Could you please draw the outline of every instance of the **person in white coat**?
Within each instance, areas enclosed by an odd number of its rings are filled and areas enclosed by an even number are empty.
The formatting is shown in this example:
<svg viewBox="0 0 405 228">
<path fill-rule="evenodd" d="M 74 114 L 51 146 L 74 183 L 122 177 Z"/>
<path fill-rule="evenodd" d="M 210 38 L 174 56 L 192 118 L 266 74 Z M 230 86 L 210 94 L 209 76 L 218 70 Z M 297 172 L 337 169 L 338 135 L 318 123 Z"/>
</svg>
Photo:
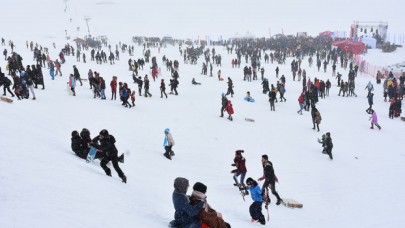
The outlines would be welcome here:
<svg viewBox="0 0 405 228">
<path fill-rule="evenodd" d="M 170 132 L 169 134 L 170 129 L 168 128 L 166 128 L 165 131 L 165 140 L 163 145 L 165 149 L 166 152 L 164 154 L 165 157 L 171 160 L 171 157 L 175 155 L 174 152 L 173 150 L 172 152 L 172 146 L 176 145 L 171 134 Z"/>
</svg>

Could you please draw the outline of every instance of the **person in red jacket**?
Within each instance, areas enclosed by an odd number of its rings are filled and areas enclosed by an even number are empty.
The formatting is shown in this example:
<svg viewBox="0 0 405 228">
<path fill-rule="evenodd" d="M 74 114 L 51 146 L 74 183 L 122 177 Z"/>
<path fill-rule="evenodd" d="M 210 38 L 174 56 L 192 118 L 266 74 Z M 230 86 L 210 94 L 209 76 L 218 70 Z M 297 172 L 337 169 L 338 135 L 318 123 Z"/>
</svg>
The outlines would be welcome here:
<svg viewBox="0 0 405 228">
<path fill-rule="evenodd" d="M 245 188 L 246 186 L 244 183 L 244 179 L 246 175 L 247 170 L 245 165 L 246 159 L 243 157 L 241 153 L 244 153 L 244 150 L 237 150 L 235 153 L 234 164 L 232 164 L 232 166 L 236 166 L 236 169 L 230 172 L 234 174 L 233 178 L 235 182 L 234 186 L 241 187 Z M 238 183 L 237 178 L 240 174 L 241 175 L 240 182 L 240 184 Z M 245 194 L 247 195 L 248 193 L 246 190 Z"/>
<path fill-rule="evenodd" d="M 300 109 L 297 113 L 301 115 L 302 115 L 302 111 L 304 107 L 305 102 L 304 101 L 304 93 L 301 93 L 300 97 L 298 99 L 299 104 L 300 108 Z"/>
<path fill-rule="evenodd" d="M 233 119 L 231 115 L 234 114 L 234 111 L 230 100 L 228 100 L 228 104 L 224 110 L 225 111 L 227 111 L 229 115 L 228 119 L 231 121 L 233 121 Z"/>
<path fill-rule="evenodd" d="M 116 100 L 116 96 L 117 82 L 117 77 L 115 76 L 113 76 L 113 79 L 110 84 L 112 93 L 112 97 L 111 99 L 112 101 L 114 97 L 114 100 Z"/>
<path fill-rule="evenodd" d="M 319 96 L 320 86 L 320 81 L 318 80 L 317 79 L 316 83 L 315 83 L 318 89 L 317 92 Z"/>
</svg>

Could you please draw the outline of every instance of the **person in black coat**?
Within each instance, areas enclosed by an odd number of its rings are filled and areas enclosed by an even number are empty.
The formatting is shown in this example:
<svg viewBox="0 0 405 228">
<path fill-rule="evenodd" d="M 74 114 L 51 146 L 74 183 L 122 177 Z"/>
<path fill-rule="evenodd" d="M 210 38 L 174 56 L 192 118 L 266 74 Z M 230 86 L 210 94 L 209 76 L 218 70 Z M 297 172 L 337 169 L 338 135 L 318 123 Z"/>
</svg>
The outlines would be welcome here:
<svg viewBox="0 0 405 228">
<path fill-rule="evenodd" d="M 329 156 L 331 161 L 332 159 L 333 161 L 332 151 L 333 145 L 332 140 L 330 136 L 330 132 L 328 132 L 326 133 L 325 148 L 326 152 Z"/>
<path fill-rule="evenodd" d="M 276 191 L 275 189 L 275 185 L 276 179 L 272 163 L 269 161 L 268 160 L 268 156 L 266 155 L 262 155 L 262 159 L 261 160 L 263 167 L 264 173 L 263 177 L 259 178 L 259 182 L 260 181 L 264 179 L 265 181 L 262 187 L 262 196 L 266 195 L 265 194 L 265 189 L 270 188 L 273 195 L 276 196 L 277 200 L 277 203 L 275 204 L 280 205 L 282 201 L 282 200 L 279 195 Z M 266 197 L 266 201 L 270 203 L 270 197 L 269 199 L 267 195 Z"/>
<path fill-rule="evenodd" d="M 315 123 L 317 126 L 318 132 L 319 130 L 319 124 L 316 120 L 318 110 L 316 108 L 314 104 L 312 104 L 311 107 L 312 108 L 311 113 L 313 124 L 313 128 L 311 129 L 315 130 Z"/>
<path fill-rule="evenodd" d="M 271 110 L 271 111 L 275 111 L 274 101 L 276 100 L 276 94 L 274 90 L 272 89 L 269 93 L 269 99 Z"/>
<path fill-rule="evenodd" d="M 74 74 L 75 80 L 79 80 L 81 84 L 81 87 L 83 85 L 81 80 L 79 72 L 75 65 L 73 65 L 74 70 Z"/>
<path fill-rule="evenodd" d="M 166 97 L 167 99 L 167 95 L 165 91 L 166 88 L 165 87 L 164 79 L 161 79 L 161 84 L 160 88 L 161 92 L 161 98 L 163 98 L 163 93 Z"/>
<path fill-rule="evenodd" d="M 115 145 L 116 140 L 115 140 L 114 136 L 110 135 L 109 135 L 108 131 L 104 129 L 100 132 L 99 136 L 95 137 L 90 144 L 90 146 L 92 146 L 97 149 L 102 150 L 103 154 L 104 152 L 104 156 L 100 164 L 100 165 L 108 176 L 111 176 L 111 171 L 107 166 L 108 162 L 112 162 L 114 168 L 124 183 L 126 183 L 127 179 L 125 175 L 119 166 L 118 161 L 119 160 L 117 155 L 118 151 Z M 101 145 L 95 144 L 95 143 L 99 141 Z"/>
<path fill-rule="evenodd" d="M 11 91 L 9 87 L 10 87 L 11 83 L 12 84 L 10 79 L 7 77 L 6 77 L 4 73 L 1 73 L 1 67 L 0 70 L 0 86 L 3 85 L 3 89 L 4 93 L 3 96 L 6 96 L 6 89 L 12 96 L 13 97 L 15 96 L 12 91 Z"/>
<path fill-rule="evenodd" d="M 226 94 L 222 93 L 222 101 L 221 105 L 222 103 L 221 112 L 221 116 L 219 117 L 223 117 L 224 115 L 223 116 L 223 111 L 226 107 L 228 104 L 228 100 L 225 95 Z"/>
<path fill-rule="evenodd" d="M 230 78 L 229 76 L 228 78 L 228 83 L 227 81 L 228 87 L 228 89 L 226 95 L 232 94 L 231 95 L 232 98 L 234 93 L 233 88 L 233 83 L 231 79 Z"/>
<path fill-rule="evenodd" d="M 86 159 L 89 151 L 90 149 L 87 142 L 78 135 L 80 134 L 76 131 L 73 131 L 72 133 L 71 144 L 71 148 L 74 153 L 79 157 L 83 159 Z M 97 152 L 96 155 L 98 154 Z"/>
</svg>

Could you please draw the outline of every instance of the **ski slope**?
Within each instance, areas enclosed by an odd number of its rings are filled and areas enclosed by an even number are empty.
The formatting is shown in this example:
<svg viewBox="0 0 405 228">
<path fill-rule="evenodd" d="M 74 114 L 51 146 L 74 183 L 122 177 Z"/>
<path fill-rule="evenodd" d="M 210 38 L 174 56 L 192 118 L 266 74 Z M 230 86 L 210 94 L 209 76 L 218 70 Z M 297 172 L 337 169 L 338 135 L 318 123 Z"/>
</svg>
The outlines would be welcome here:
<svg viewBox="0 0 405 228">
<path fill-rule="evenodd" d="M 14 104 L 0 103 L 2 126 L 0 145 L 0 227 L 166 227 L 175 215 L 171 197 L 174 179 L 178 177 L 188 178 L 191 187 L 197 181 L 205 184 L 210 205 L 223 215 L 224 220 L 236 228 L 255 227 L 260 225 L 250 223 L 249 207 L 253 200 L 248 196 L 245 203 L 233 183 L 231 172 L 235 150 L 245 150 L 247 176 L 256 179 L 262 176 L 261 155 L 267 154 L 272 162 L 279 181 L 276 188 L 282 198 L 292 198 L 304 204 L 303 209 L 292 209 L 275 205 L 275 197 L 271 195 L 270 220 L 266 227 L 402 227 L 405 197 L 403 193 L 405 170 L 405 154 L 400 147 L 403 122 L 396 118 L 392 120 L 388 118 L 389 104 L 383 101 L 381 85 L 375 85 L 375 78 L 359 74 L 356 80 L 356 97 L 337 97 L 338 87 L 332 86 L 329 97 L 320 100 L 317 107 L 323 117 L 319 132 L 312 130 L 312 120 L 309 112 L 298 115 L 298 100 L 303 82 L 293 81 L 290 69 L 291 58 L 283 65 L 261 63 L 271 84 L 276 84 L 275 69 L 279 65 L 280 73 L 286 76 L 286 103 L 275 103 L 276 112 L 270 112 L 268 96 L 262 94 L 261 81 L 243 82 L 243 61 L 240 68 L 231 68 L 231 60 L 237 56 L 229 54 L 221 47 L 215 46 L 216 52 L 222 55 L 222 67 L 213 66 L 213 78 L 201 74 L 201 58 L 196 66 L 184 64 L 176 46 L 171 46 L 158 52 L 151 48 L 152 56 L 156 56 L 163 75 L 150 85 L 151 98 L 140 97 L 127 65 L 128 53 L 120 54 L 120 59 L 113 67 L 109 64 L 98 65 L 90 59 L 90 50 L 86 51 L 87 63 L 77 63 L 74 56 L 66 56 L 67 61 L 62 67 L 63 76 L 56 76 L 53 81 L 44 67 L 45 90 L 35 89 L 37 100 L 14 100 Z M 45 1 L 42 9 L 49 13 L 40 25 L 22 18 L 6 25 L 1 34 L 7 41 L 11 39 L 18 48 L 14 50 L 22 56 L 24 65 L 33 64 L 31 51 L 25 48 L 25 40 L 32 41 L 49 48 L 51 59 L 55 60 L 62 46 L 67 43 L 63 26 L 76 28 L 67 21 L 70 16 L 60 12 L 64 3 L 52 5 L 50 1 Z M 118 153 L 125 153 L 125 163 L 120 165 L 128 179 L 128 184 L 123 184 L 111 166 L 113 178 L 106 176 L 97 161 L 89 164 L 75 156 L 70 147 L 71 131 L 89 128 L 92 138 L 105 128 L 116 138 Z M 64 91 L 74 64 L 84 79 L 89 69 L 99 72 L 106 81 L 106 100 L 94 99 L 87 82 L 77 83 L 75 98 Z M 160 99 L 159 84 L 162 78 L 168 83 L 171 75 L 161 63 L 162 55 L 180 62 L 179 95 Z M 130 109 L 122 107 L 119 101 L 110 101 L 111 91 L 108 86 L 113 76 L 118 76 L 118 81 L 127 83 L 132 90 L 136 90 L 136 107 Z M 227 93 L 226 77 L 233 79 L 235 95 L 231 99 L 235 112 L 232 122 L 220 117 L 221 92 Z M 370 79 L 375 86 L 374 107 L 383 130 L 370 130 L 369 116 L 365 111 L 368 105 L 364 88 Z M 170 128 L 176 144 L 173 148 L 176 154 L 171 162 L 163 156 L 164 128 Z M 329 131 L 334 144 L 332 161 L 321 153 L 322 149 L 316 139 Z M 307 71 L 307 78 L 330 79 L 333 85 L 338 84 L 331 76 L 330 65 L 327 73 L 319 72 L 315 67 L 309 68 L 306 57 L 301 67 Z M 109 42 L 113 47 L 120 42 L 132 45 L 130 35 L 119 35 L 110 26 L 105 35 L 112 34 Z M 24 0 L 21 15 L 38 5 Z M 142 48 L 135 45 L 135 54 L 131 59 L 142 57 Z M 254 104 L 243 100 L 248 90 L 255 100 Z M 338 66 L 337 71 L 342 73 L 346 82 L 348 72 Z M 150 62 L 139 75 L 149 74 Z M 218 81 L 216 75 L 219 69 L 225 81 Z M 0 65 L 5 72 L 6 61 L 0 57 Z M 199 86 L 191 84 L 192 77 L 203 84 Z M 26 26 L 26 33 L 19 32 L 18 26 Z M 16 8 L 21 1 L 6 3 Z M 245 117 L 256 119 L 254 123 L 244 121 Z M 56 43 L 56 49 L 51 48 L 52 42 Z M 391 63 L 399 62 L 393 56 Z M 82 23 L 80 31 L 85 31 Z"/>
</svg>

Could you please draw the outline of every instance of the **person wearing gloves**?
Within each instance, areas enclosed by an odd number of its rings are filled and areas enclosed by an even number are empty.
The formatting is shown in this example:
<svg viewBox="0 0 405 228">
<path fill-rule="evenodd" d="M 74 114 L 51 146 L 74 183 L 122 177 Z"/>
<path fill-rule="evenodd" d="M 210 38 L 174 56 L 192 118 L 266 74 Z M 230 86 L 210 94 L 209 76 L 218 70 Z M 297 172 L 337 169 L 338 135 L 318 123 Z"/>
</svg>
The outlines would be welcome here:
<svg viewBox="0 0 405 228">
<path fill-rule="evenodd" d="M 235 182 L 234 186 L 241 187 L 246 187 L 246 185 L 244 183 L 245 176 L 247 172 L 246 165 L 245 166 L 246 160 L 242 155 L 241 153 L 244 153 L 244 150 L 237 150 L 235 153 L 234 164 L 232 164 L 232 166 L 236 166 L 236 169 L 231 171 L 232 174 L 234 174 L 233 178 Z M 239 175 L 241 176 L 240 181 L 240 183 L 239 184 L 237 178 Z M 248 195 L 248 191 L 245 191 L 245 195 Z"/>
<path fill-rule="evenodd" d="M 163 155 L 170 160 L 172 160 L 171 157 L 175 155 L 174 152 L 173 150 L 172 152 L 172 146 L 176 145 L 175 144 L 175 143 L 170 132 L 170 129 L 168 128 L 166 128 L 164 132 L 165 132 L 165 138 L 163 146 L 164 146 L 166 152 Z"/>
</svg>

